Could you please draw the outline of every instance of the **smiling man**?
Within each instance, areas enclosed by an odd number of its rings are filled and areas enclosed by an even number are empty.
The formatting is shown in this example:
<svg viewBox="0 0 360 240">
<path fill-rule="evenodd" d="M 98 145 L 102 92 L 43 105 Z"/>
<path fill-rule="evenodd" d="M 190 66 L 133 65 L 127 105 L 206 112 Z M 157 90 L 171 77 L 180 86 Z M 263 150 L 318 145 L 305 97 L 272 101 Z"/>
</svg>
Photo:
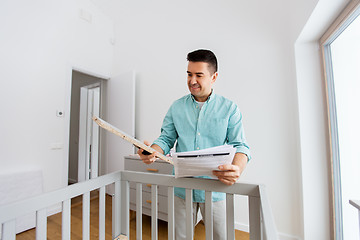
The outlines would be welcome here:
<svg viewBox="0 0 360 240">
<path fill-rule="evenodd" d="M 232 101 L 214 93 L 212 88 L 218 76 L 217 67 L 217 59 L 213 52 L 201 49 L 191 52 L 187 56 L 188 63 L 187 76 L 187 82 L 190 93 L 174 102 L 170 108 L 164 119 L 159 138 L 155 140 L 151 147 L 163 154 L 168 154 L 170 150 L 176 142 L 176 151 L 181 152 L 198 150 L 223 145 L 225 144 L 232 145 L 237 149 L 232 164 L 218 166 L 220 171 L 213 171 L 213 174 L 222 182 L 227 185 L 231 185 L 235 183 L 245 168 L 247 163 L 250 159 L 250 152 L 245 137 L 242 121 L 242 116 L 237 106 Z M 213 227 L 214 239 L 225 239 L 226 233 L 225 218 L 226 214 L 225 193 L 213 193 Z M 175 188 L 175 232 L 177 240 L 186 239 L 185 189 L 181 188 Z M 204 191 L 198 190 L 193 190 L 194 223 L 197 223 L 197 213 L 200 208 L 202 216 L 205 216 L 205 195 Z M 150 164 L 156 160 L 156 153 L 149 155 L 144 155 L 141 148 L 138 153 L 145 164 Z M 209 178 L 205 176 L 200 178 Z"/>
<path fill-rule="evenodd" d="M 205 62 L 189 62 L 188 67 L 187 73 L 188 75 L 188 86 L 191 93 L 194 97 L 196 101 L 201 102 L 205 102 L 208 98 L 211 93 L 212 86 L 215 82 L 217 78 L 218 74 L 216 71 L 211 74 L 210 73 L 209 64 Z"/>
</svg>

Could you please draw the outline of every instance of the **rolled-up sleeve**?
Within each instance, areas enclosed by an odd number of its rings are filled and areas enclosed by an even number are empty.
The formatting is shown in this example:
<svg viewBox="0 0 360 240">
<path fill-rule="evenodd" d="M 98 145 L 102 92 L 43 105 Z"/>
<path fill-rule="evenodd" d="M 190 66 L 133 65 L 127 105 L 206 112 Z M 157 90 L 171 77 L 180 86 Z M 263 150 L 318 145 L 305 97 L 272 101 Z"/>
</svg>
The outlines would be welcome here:
<svg viewBox="0 0 360 240">
<path fill-rule="evenodd" d="M 229 122 L 227 130 L 227 144 L 232 145 L 237 148 L 236 152 L 239 153 L 237 152 L 243 153 L 247 155 L 249 161 L 251 158 L 250 150 L 246 140 L 244 129 L 242 121 L 242 115 L 235 103 L 232 107 L 232 109 L 231 114 L 229 118 Z"/>
<path fill-rule="evenodd" d="M 176 131 L 173 119 L 172 111 L 172 107 L 170 107 L 163 121 L 163 123 L 161 129 L 161 135 L 152 143 L 157 145 L 163 150 L 165 155 L 169 153 L 171 148 L 173 148 L 174 145 L 178 136 L 178 135 Z"/>
</svg>

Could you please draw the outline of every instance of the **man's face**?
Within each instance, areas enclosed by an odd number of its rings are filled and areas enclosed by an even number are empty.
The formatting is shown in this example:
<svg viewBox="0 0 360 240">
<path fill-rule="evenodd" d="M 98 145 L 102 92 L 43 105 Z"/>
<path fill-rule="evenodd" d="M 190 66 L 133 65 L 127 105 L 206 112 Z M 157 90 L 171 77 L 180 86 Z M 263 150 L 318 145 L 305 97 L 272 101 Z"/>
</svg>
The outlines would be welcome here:
<svg viewBox="0 0 360 240">
<path fill-rule="evenodd" d="M 202 102 L 206 101 L 211 92 L 212 86 L 214 82 L 215 82 L 218 75 L 218 73 L 217 72 L 213 73 L 210 72 L 208 67 L 208 63 L 202 62 L 193 62 L 189 61 L 188 66 L 187 72 L 188 76 L 188 87 L 191 93 L 195 98 L 196 101 Z"/>
</svg>

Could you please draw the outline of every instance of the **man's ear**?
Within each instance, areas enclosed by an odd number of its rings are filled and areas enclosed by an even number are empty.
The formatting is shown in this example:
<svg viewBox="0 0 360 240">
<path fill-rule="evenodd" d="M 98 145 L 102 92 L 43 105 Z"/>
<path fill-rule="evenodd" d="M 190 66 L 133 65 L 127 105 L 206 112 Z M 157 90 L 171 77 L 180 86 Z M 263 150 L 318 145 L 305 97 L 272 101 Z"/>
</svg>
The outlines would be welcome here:
<svg viewBox="0 0 360 240">
<path fill-rule="evenodd" d="M 218 76 L 218 72 L 216 72 L 212 75 L 212 79 L 211 82 L 214 83 L 216 82 L 214 81 L 216 81 Z"/>
</svg>

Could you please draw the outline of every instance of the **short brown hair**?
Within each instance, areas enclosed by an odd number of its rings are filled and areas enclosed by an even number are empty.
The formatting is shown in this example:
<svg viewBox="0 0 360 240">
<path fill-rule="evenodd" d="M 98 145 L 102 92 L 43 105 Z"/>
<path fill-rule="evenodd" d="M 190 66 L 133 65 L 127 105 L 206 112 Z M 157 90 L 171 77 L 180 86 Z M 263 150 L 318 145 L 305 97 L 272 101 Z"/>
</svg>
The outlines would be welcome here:
<svg viewBox="0 0 360 240">
<path fill-rule="evenodd" d="M 217 72 L 218 68 L 217 59 L 215 55 L 212 51 L 203 49 L 199 49 L 192 52 L 188 53 L 187 58 L 188 61 L 195 62 L 204 62 L 208 63 L 210 72 L 213 71 L 213 73 Z"/>
</svg>

